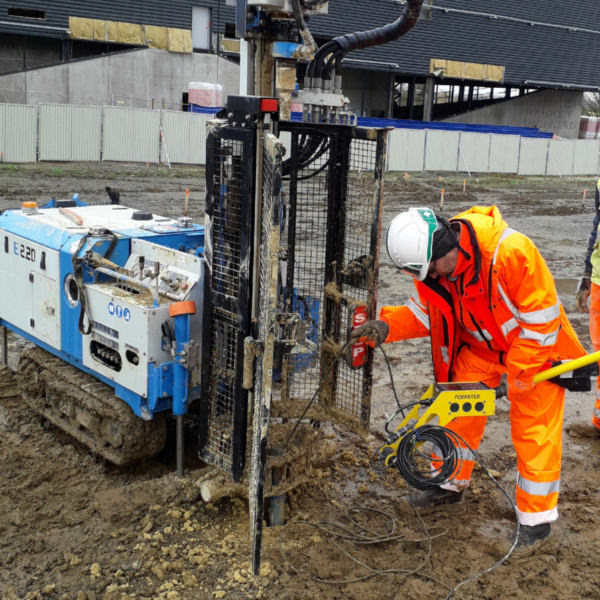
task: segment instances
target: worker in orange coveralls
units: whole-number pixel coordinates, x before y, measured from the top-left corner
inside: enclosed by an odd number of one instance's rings
[[[580,282],[576,295],[578,310],[583,313],[587,313],[589,304],[589,330],[594,351],[600,351],[600,246],[597,235],[600,224],[600,178],[596,184],[595,199],[595,206],[596,212],[590,236],[588,242],[588,247],[584,265],[584,274]],[[595,405],[592,416],[592,423],[600,434],[600,376],[597,380]]]
[[[551,523],[558,518],[557,504],[560,484],[564,388],[550,381],[533,384],[534,375],[548,366],[548,361],[578,358],[586,354],[566,316],[558,297],[553,278],[542,256],[531,240],[508,226],[497,207],[472,207],[448,221],[428,208],[412,208],[394,217],[387,232],[387,249],[392,260],[401,270],[414,276],[417,294],[404,306],[383,306],[378,320],[369,321],[354,330],[350,337],[376,344],[430,335],[435,379],[439,382],[482,382],[495,389],[506,372],[512,437],[517,456],[516,504],[520,526],[518,544],[524,550],[535,549],[551,532]],[[411,494],[412,505],[420,507],[444,505],[460,502],[469,484],[475,456],[465,447],[458,451],[464,460],[460,469],[449,482],[426,491]],[[447,427],[461,436],[474,451],[479,447],[486,422],[486,416],[455,418]]]

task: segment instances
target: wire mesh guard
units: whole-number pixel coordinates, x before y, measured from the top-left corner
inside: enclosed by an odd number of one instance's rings
[[[243,341],[250,331],[250,273],[253,213],[255,137],[253,131],[243,131],[229,127],[225,123],[216,121],[210,124],[207,143],[207,179],[205,263],[207,275],[205,279],[205,322],[203,334],[203,347],[208,358],[203,363],[199,442],[200,458],[229,472],[235,480],[240,480],[244,467],[246,436],[247,393],[242,387]]]
[[[337,421],[368,430],[370,411],[372,352],[366,347],[362,361],[352,367],[339,358],[357,312],[370,319],[375,316],[383,172],[387,135],[385,130],[286,122],[280,124],[285,137],[291,133],[291,151],[283,166],[283,189],[268,148],[257,148],[256,130],[232,127],[215,120],[209,131],[207,147],[207,184],[205,266],[205,324],[203,334],[202,392],[200,406],[200,458],[229,472],[238,481],[243,474],[246,445],[247,393],[242,387],[245,337],[251,334],[252,281],[256,282],[257,315],[256,324],[264,364],[267,349],[273,347],[272,365],[259,373],[260,390],[255,380],[255,406],[273,392],[272,415],[285,418],[297,418],[318,389],[320,394],[307,414],[310,419]],[[271,248],[263,228],[258,248],[260,272],[252,274],[255,215],[278,217],[270,225],[273,235],[276,221],[278,248]],[[256,156],[261,156],[262,192],[254,207]],[[266,331],[272,338],[272,344],[265,344]],[[301,318],[292,327],[289,316]],[[264,256],[267,246],[271,254],[268,262]],[[262,330],[278,315],[279,321]],[[284,205],[279,202],[283,191]]]
[[[284,166],[284,185],[288,217],[286,221],[287,258],[284,293],[285,312],[299,313],[306,330],[305,348],[281,356],[281,399],[273,408],[273,414],[284,417],[297,416],[319,387],[319,394],[307,416],[319,420],[343,421],[368,430],[370,410],[372,351],[366,347],[362,360],[354,368],[338,357],[347,339],[356,312],[361,312],[368,319],[375,317],[383,177],[387,135],[386,130],[286,122],[281,124],[281,130],[291,133],[291,152]]]

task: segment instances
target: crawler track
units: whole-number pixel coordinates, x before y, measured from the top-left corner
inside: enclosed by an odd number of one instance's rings
[[[17,373],[17,381],[22,398],[30,407],[109,462],[119,465],[127,464],[158,453],[163,448],[166,438],[166,427],[164,418],[156,417],[150,421],[145,421],[137,417],[125,402],[116,398],[112,388],[45,351],[38,347],[22,352]]]

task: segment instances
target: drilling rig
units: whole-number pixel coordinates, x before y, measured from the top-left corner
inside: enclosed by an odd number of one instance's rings
[[[0,255],[0,271],[7,291],[0,297],[0,323],[36,345],[21,355],[17,377],[24,402],[107,460],[121,465],[159,452],[165,442],[165,415],[176,416],[177,474],[183,474],[184,423],[187,418],[195,423],[199,458],[248,486],[253,571],[258,573],[265,505],[274,524],[281,523],[286,491],[297,485],[297,460],[310,461],[311,447],[295,444],[292,437],[299,423],[339,422],[365,432],[369,426],[373,350],[361,342],[347,348],[348,333],[356,326],[375,317],[383,187],[388,131],[358,126],[342,90],[342,60],[349,51],[396,39],[416,24],[423,0],[408,0],[398,21],[374,30],[338,36],[317,49],[305,20],[328,10],[328,3],[320,0],[238,0],[236,28],[245,48],[242,69],[248,74],[246,95],[229,96],[226,106],[208,126],[205,224],[195,224],[185,215],[176,220],[115,204],[89,206],[77,199],[53,200],[41,208],[32,202],[0,215],[4,251]],[[288,94],[278,95],[277,81],[303,63],[304,80]],[[302,104],[302,122],[289,121],[289,102]]]

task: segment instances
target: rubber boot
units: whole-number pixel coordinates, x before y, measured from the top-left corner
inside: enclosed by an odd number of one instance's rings
[[[519,530],[519,536],[517,544],[517,547],[528,547],[550,536],[551,532],[551,523],[543,523],[535,526],[520,525]]]
[[[425,508],[456,504],[461,502],[463,498],[463,491],[458,491],[448,490],[440,487],[436,487],[424,491],[412,493],[408,495],[408,500],[411,505],[416,508]]]
[[[524,558],[532,555],[540,551],[552,551],[553,541],[551,537],[551,523],[543,523],[535,526],[520,525],[519,530],[519,537],[513,555],[517,558]]]

